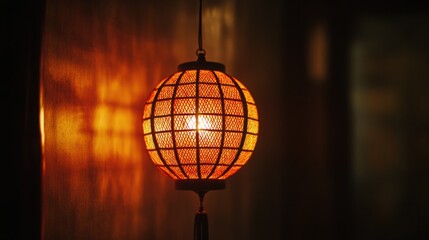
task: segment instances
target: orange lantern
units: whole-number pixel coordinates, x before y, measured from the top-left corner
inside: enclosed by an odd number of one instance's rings
[[[203,54],[199,54],[198,61],[185,63],[178,66],[178,71],[160,82],[152,92],[145,106],[143,121],[143,129],[146,146],[152,161],[165,173],[175,180],[177,189],[204,190],[220,189],[224,187],[226,178],[238,171],[249,159],[256,145],[258,130],[258,114],[254,99],[244,85],[238,80],[226,74],[224,65],[212,62],[206,62]]]

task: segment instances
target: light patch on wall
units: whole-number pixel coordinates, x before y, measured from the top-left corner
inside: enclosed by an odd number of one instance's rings
[[[317,23],[309,32],[308,47],[308,74],[311,81],[318,82],[322,82],[326,80],[327,73],[328,59],[328,39],[326,25],[321,23]]]
[[[113,156],[117,156],[113,159],[121,159],[122,162],[133,161],[140,161],[141,153],[134,150],[142,147],[138,143],[140,139],[133,137],[136,124],[132,122],[135,119],[134,112],[129,109],[116,108],[106,105],[100,105],[95,109],[93,122],[94,136],[93,140],[92,140],[94,156],[102,161],[110,159]]]
[[[150,160],[145,158],[140,120],[143,104],[147,94],[151,89],[151,82],[160,79],[160,62],[154,62],[155,56],[162,57],[154,48],[161,44],[148,36],[143,36],[141,26],[135,24],[136,16],[123,15],[123,8],[130,9],[130,7],[111,0],[107,5],[95,5],[81,1],[71,3],[64,1],[48,1],[42,55],[41,80],[41,127],[44,149],[43,239],[135,239],[147,232],[154,231],[149,228],[147,216],[142,216],[143,208],[151,199],[152,194],[143,194],[143,191],[150,191],[154,184],[150,174],[146,174],[146,165],[151,166]],[[157,204],[151,206],[146,212],[156,212]],[[156,191],[162,194],[164,187],[158,185]]]

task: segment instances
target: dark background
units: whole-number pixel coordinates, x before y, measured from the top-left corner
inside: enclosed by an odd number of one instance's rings
[[[240,47],[236,48],[241,62],[231,67],[238,74],[249,80],[246,84],[257,100],[261,118],[261,134],[253,160],[265,163],[248,165],[246,176],[240,173],[229,183],[232,189],[248,184],[252,186],[252,209],[245,224],[236,223],[236,229],[226,228],[232,239],[241,239],[243,235],[253,239],[422,239],[428,238],[429,210],[429,178],[426,173],[428,169],[429,119],[428,81],[429,39],[429,17],[423,1],[408,1],[400,4],[386,1],[237,1],[237,16],[246,16],[238,21]],[[2,57],[4,61],[3,98],[6,136],[4,140],[2,212],[4,221],[1,239],[39,239],[42,234],[42,167],[39,122],[39,94],[40,58],[46,1],[11,1],[2,3]],[[322,59],[323,70],[313,72],[311,63],[313,32],[318,26],[324,33],[326,57]],[[168,8],[169,2],[145,1],[135,5]],[[215,236],[222,236],[222,224],[215,219],[211,225]],[[238,192],[229,199],[239,203],[243,195]],[[258,61],[245,60],[259,57]]]

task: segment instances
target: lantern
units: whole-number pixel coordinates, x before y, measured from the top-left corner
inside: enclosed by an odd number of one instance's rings
[[[198,61],[185,63],[178,66],[178,71],[160,82],[151,94],[145,106],[143,121],[143,129],[146,146],[150,156],[155,165],[176,181],[176,188],[190,188],[192,184],[197,188],[223,188],[224,180],[239,170],[249,159],[256,145],[258,130],[258,116],[255,101],[245,86],[238,80],[225,73],[225,68],[222,64],[211,62],[206,62],[203,54],[200,54]]]
[[[201,0],[200,3],[199,49],[197,51],[197,61],[183,63],[178,66],[178,71],[161,81],[151,93],[145,105],[143,117],[143,130],[146,147],[153,162],[160,170],[175,180],[176,189],[194,191],[200,195],[200,208],[195,218],[195,239],[208,239],[207,217],[202,205],[204,195],[207,191],[225,188],[225,180],[239,170],[250,158],[256,145],[258,133],[258,113],[254,99],[246,87],[237,79],[225,73],[225,65],[218,63],[206,61],[201,38]]]

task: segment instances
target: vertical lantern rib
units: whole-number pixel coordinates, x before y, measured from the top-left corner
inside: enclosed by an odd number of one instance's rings
[[[226,125],[225,108],[225,103],[224,96],[219,78],[218,77],[212,69],[212,73],[215,77],[220,95],[221,104],[222,110],[222,126],[221,145],[215,164],[212,169],[207,178],[210,178],[219,164],[222,154],[224,146],[225,138]]]
[[[150,118],[152,139],[153,139],[154,145],[159,157],[166,168],[175,176],[179,179],[181,178],[170,168],[170,167],[166,162],[160,151],[160,147],[159,146],[158,141],[155,135],[155,126],[154,122],[155,116],[155,108],[157,103],[158,97],[161,91],[161,90],[164,86],[171,78],[174,75],[171,75],[168,79],[163,82],[161,86],[159,86],[152,102],[152,106]]]
[[[232,167],[238,159],[242,151],[246,138],[247,133],[248,117],[248,108],[246,99],[243,91],[236,81],[236,80],[227,74],[224,75],[226,75],[231,79],[235,86],[238,90],[240,95],[243,106],[244,117],[242,137],[238,150],[234,159],[231,163],[219,177],[220,178],[226,174]]]
[[[196,112],[195,116],[196,122],[196,155],[197,167],[198,179],[201,179],[201,174],[200,159],[200,155],[199,136],[199,93],[199,87],[200,69],[197,69],[195,84],[196,86]]]
[[[175,104],[174,103],[176,96],[178,87],[181,80],[183,76],[186,71],[183,71],[178,78],[175,85],[174,86],[173,93],[171,101],[171,135],[173,143],[173,147],[175,158],[179,167],[179,168],[184,175],[185,177],[189,179],[189,177],[184,170],[182,165],[180,162],[179,154],[178,154],[176,137],[175,130],[175,125],[174,108]]]

